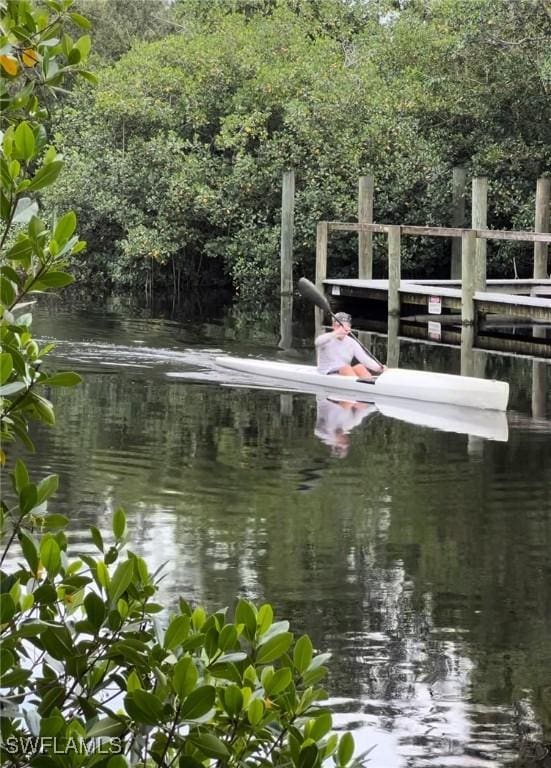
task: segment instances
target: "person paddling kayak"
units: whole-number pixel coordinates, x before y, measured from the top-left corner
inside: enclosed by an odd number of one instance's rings
[[[318,371],[323,374],[336,374],[366,378],[370,378],[375,374],[381,373],[385,368],[372,359],[355,339],[349,336],[351,329],[351,315],[340,311],[334,317],[332,331],[319,335],[315,340]],[[353,364],[354,359],[358,362]]]

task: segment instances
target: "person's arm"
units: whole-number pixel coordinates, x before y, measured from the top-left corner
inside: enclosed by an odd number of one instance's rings
[[[316,349],[323,346],[333,339],[338,335],[333,331],[319,335],[314,342]]]
[[[375,373],[380,373],[384,370],[384,366],[380,365],[369,355],[365,351],[361,346],[355,339],[351,339],[354,344],[354,356],[359,362],[363,364],[371,371]]]

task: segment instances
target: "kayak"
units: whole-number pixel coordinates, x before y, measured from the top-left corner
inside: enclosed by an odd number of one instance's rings
[[[315,366],[249,358],[240,358],[228,356],[215,358],[216,366],[268,379],[274,382],[287,382],[297,385],[310,385],[349,397],[368,398],[375,403],[379,396],[452,405],[487,410],[504,411],[508,408],[509,386],[507,382],[456,375],[404,369],[387,369],[375,378],[365,379],[348,376],[320,374]]]
[[[335,402],[366,403],[374,406],[375,411],[386,417],[425,428],[482,438],[488,440],[504,442],[508,441],[508,421],[506,412],[422,401],[379,395],[375,398],[369,396],[371,389],[350,397],[345,397],[342,392],[335,392],[330,389],[312,384],[301,384],[282,381],[273,381],[260,376],[240,375],[236,372],[229,373],[229,369],[221,369],[219,373],[212,371],[187,371],[169,372],[165,375],[172,379],[189,382],[214,384],[232,389],[259,390],[281,393],[317,395],[318,401],[325,399]]]

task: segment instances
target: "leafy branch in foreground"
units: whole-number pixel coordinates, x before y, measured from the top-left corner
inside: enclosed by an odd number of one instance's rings
[[[306,634],[295,640],[287,621],[276,621],[269,603],[258,608],[239,599],[231,617],[226,609],[210,614],[180,599],[178,611],[164,622],[158,618],[164,607],[156,602],[157,585],[144,559],[124,548],[128,530],[122,509],[114,512],[111,541],[107,542],[96,528],[91,532],[100,556],[72,559],[67,552],[66,517],[46,512],[47,498],[58,488],[55,475],[33,485],[21,461],[11,475],[17,503],[9,511],[22,559],[12,573],[1,572],[2,610],[0,615],[2,712],[1,727],[3,764],[14,766],[78,766],[86,751],[86,765],[112,768],[132,759],[146,765],[198,768],[211,764],[230,766],[290,765],[299,768],[317,768],[330,756],[338,768],[356,765],[352,736],[333,734],[331,713],[320,705],[326,694],[316,686],[325,674],[326,654],[315,654]],[[28,745],[49,743],[56,744],[48,756],[36,754]],[[72,740],[81,745],[79,750],[56,756]]]

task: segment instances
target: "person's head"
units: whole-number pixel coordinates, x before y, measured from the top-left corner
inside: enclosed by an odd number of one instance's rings
[[[348,313],[342,312],[337,312],[333,321],[332,327],[334,331],[344,331],[349,332],[351,329],[352,318]]]

